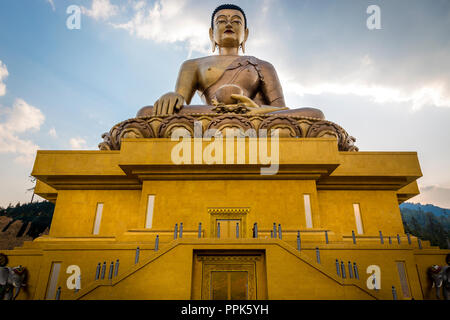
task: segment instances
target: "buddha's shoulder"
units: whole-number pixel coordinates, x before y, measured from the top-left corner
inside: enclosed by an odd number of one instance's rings
[[[191,59],[185,60],[183,64],[188,65],[197,65],[209,62],[216,61],[222,57],[218,55],[209,55],[211,56],[207,56]]]
[[[203,57],[185,60],[182,67],[185,68],[194,68],[203,65],[216,64],[218,59],[230,60],[230,57],[228,56],[210,55],[212,56],[207,56]],[[259,59],[253,56],[238,56],[230,61],[234,61],[237,59],[247,60],[262,67],[263,68],[272,69],[274,68],[271,63],[261,59]]]
[[[248,57],[254,59],[254,62],[255,60],[257,64],[264,68],[273,69],[274,69],[273,65],[269,62],[252,56],[250,56]]]

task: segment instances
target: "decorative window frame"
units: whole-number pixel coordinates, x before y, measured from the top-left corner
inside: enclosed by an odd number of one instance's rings
[[[217,237],[217,230],[216,228],[217,220],[228,219],[241,220],[240,227],[240,237],[245,239],[247,232],[247,216],[251,208],[233,207],[217,207],[215,208],[208,208],[207,210],[210,217],[210,237],[214,238]]]

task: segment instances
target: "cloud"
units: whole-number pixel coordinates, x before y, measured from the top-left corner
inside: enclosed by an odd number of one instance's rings
[[[88,149],[86,140],[82,138],[78,137],[73,137],[75,138],[71,138],[69,142],[70,144],[71,149],[80,150],[84,150]]]
[[[49,131],[48,133],[51,137],[56,138],[57,136],[56,130],[53,126]]]
[[[114,28],[126,30],[132,35],[138,38],[152,40],[159,43],[168,43],[185,42],[190,54],[194,51],[205,53],[209,51],[209,40],[208,36],[209,20],[208,14],[203,10],[199,10],[197,3],[186,0],[157,0],[151,6],[144,1],[129,1],[130,6],[125,8],[124,11],[127,9],[131,11],[131,18],[124,18],[125,21],[120,23],[115,22],[110,23]]]
[[[41,126],[45,119],[45,117],[41,111],[37,108],[27,103],[23,100],[19,98],[15,100],[14,104],[12,109],[6,110],[3,112],[8,115],[8,120],[2,125],[11,132],[18,133],[22,133],[28,130],[39,130]]]
[[[56,9],[54,2],[54,0],[46,0],[51,6],[53,11],[57,10]]]
[[[92,0],[92,2],[91,9],[87,9],[86,7],[82,7],[82,13],[87,15],[95,19],[96,20],[106,20],[118,14],[119,9],[117,5],[115,5],[111,4],[110,0]]]
[[[1,111],[0,115],[5,117],[6,119],[0,123],[0,153],[12,153],[18,155],[15,161],[20,163],[29,164],[33,161],[36,152],[40,147],[29,140],[24,140],[17,135],[29,131],[38,131],[45,119],[45,117],[39,109],[33,106],[28,104],[22,99],[16,99],[12,108],[5,108]]]
[[[9,74],[6,66],[0,59],[0,96],[4,96],[6,93],[6,86],[3,82],[3,81]]]
[[[444,208],[450,208],[450,188],[440,186],[436,185],[428,185],[430,186],[419,187],[421,194],[407,201],[410,202],[418,202],[422,204],[432,204]]]
[[[302,97],[305,95],[321,95],[326,94],[349,95],[364,96],[370,98],[373,102],[380,103],[408,103],[414,111],[426,106],[433,105],[439,107],[450,107],[450,96],[447,96],[441,85],[425,85],[417,88],[413,91],[406,90],[399,88],[383,86],[377,83],[365,84],[355,81],[349,83],[335,82],[324,82],[309,84],[303,84],[295,81],[287,81],[284,87],[286,92],[295,94]],[[293,78],[289,76],[285,78]]]
[[[285,91],[302,97],[305,95],[322,95],[327,94],[366,96],[376,103],[405,103],[411,106],[411,110],[417,110],[425,106],[450,107],[450,91],[446,88],[450,85],[444,81],[437,79],[409,84],[406,82],[396,85],[386,83],[377,74],[382,67],[375,64],[367,53],[360,60],[358,64],[350,71],[339,79],[334,80],[324,76],[322,80],[315,80],[301,82],[295,75],[289,73],[283,76],[284,80],[288,80],[284,86]],[[332,67],[326,71],[332,74],[336,74]]]

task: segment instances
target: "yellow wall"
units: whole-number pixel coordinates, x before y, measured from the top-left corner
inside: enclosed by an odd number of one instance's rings
[[[92,236],[97,205],[99,203],[104,203],[99,236],[113,236],[121,234],[127,230],[132,228],[136,228],[138,224],[138,208],[141,192],[137,190],[60,190],[58,193],[58,200],[56,204],[49,236],[55,237],[73,237]]]
[[[404,229],[395,191],[359,190],[346,191],[342,190],[319,190],[318,192],[320,216],[321,214],[322,227],[350,236],[353,229],[357,235],[356,223],[353,204],[358,203],[360,207],[360,213],[364,231],[364,235],[378,236],[380,229],[385,236],[395,236],[404,234]]]

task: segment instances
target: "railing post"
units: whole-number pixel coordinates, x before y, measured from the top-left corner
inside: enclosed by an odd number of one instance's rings
[[[350,261],[348,261],[349,276],[349,278],[353,278],[353,274],[352,265]]]
[[[81,275],[80,275],[76,278],[75,283],[75,290],[74,290],[76,294],[81,288]]]
[[[198,229],[198,238],[201,238],[202,234],[202,225],[200,221]]]
[[[300,231],[298,231],[297,236],[297,250],[300,251],[301,249],[301,242]]]
[[[95,280],[98,280],[100,276],[101,264],[100,262],[99,262],[96,269]]]
[[[401,244],[401,239],[399,234],[397,234],[397,238],[398,244]]]
[[[220,222],[218,222],[217,225],[217,237],[220,238]]]
[[[342,278],[346,278],[346,275],[345,266],[342,260],[341,262],[341,268]]]
[[[395,286],[392,286],[392,290],[393,300],[397,300],[398,299],[396,290]]]
[[[337,274],[340,278],[341,275],[340,272],[340,268],[338,259],[336,259],[335,262],[336,266],[336,270]]]
[[[355,278],[359,280],[359,275],[357,265],[355,261],[353,264],[354,271],[355,277]]]
[[[328,236],[328,232],[329,231],[325,230],[325,240],[327,245],[329,242]]]
[[[56,292],[55,296],[55,300],[60,300],[61,291],[61,287],[59,286]]]
[[[239,238],[239,223],[236,223],[236,238]]]
[[[136,248],[135,257],[135,263],[136,265],[139,261],[140,248],[138,247]]]
[[[183,233],[183,223],[180,223],[179,237],[181,240]]]
[[[320,252],[318,247],[316,247],[316,257],[317,263],[321,264],[319,263],[321,263],[320,256]]]
[[[273,237],[276,238],[277,238],[277,234],[276,223],[273,223]]]
[[[174,239],[177,239],[178,229],[178,225],[176,222],[174,229]]]
[[[384,239],[383,238],[382,231],[379,231],[380,240],[381,244],[384,244]]]
[[[278,224],[278,236],[281,241],[282,238],[282,233],[281,224]]]
[[[356,239],[354,230],[352,230],[352,236],[353,244],[356,244]]]
[[[119,267],[119,259],[116,260],[114,275],[116,277],[118,275]]]
[[[406,233],[408,241],[408,244],[411,245],[411,241],[410,234],[408,233]]]
[[[159,235],[157,235],[155,239],[155,246],[154,250],[157,251],[159,250]]]
[[[113,275],[114,266],[114,262],[111,262],[110,265],[108,277],[108,279],[112,279]]]
[[[103,280],[105,276],[106,268],[106,262],[104,262],[102,266],[101,275],[101,279]]]

